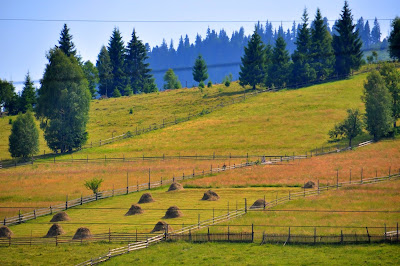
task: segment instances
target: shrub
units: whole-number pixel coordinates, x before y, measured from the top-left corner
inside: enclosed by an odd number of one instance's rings
[[[207,84],[207,85],[209,88],[212,87],[212,81],[210,79]]]
[[[95,195],[98,191],[101,185],[101,183],[105,180],[101,179],[93,178],[93,179],[86,181],[85,179],[85,183],[84,185],[87,189],[92,190]]]
[[[9,123],[11,126],[13,122],[12,118],[9,118]]]
[[[130,108],[129,113],[129,114],[133,114],[133,108]]]
[[[204,88],[205,86],[204,82],[202,81],[200,81],[199,84],[198,88],[199,87],[200,88]]]

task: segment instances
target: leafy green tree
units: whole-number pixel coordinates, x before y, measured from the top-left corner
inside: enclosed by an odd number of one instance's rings
[[[367,81],[364,85],[364,90],[363,101],[365,102],[366,114],[366,128],[370,134],[374,136],[374,140],[378,140],[384,136],[390,131],[393,120],[392,113],[392,101],[391,96],[389,90],[385,87],[385,82],[380,74],[376,71],[372,71],[367,77]]]
[[[69,33],[69,29],[65,23],[60,35],[59,45],[58,48],[62,51],[68,56],[76,56],[76,51],[74,43],[72,41],[73,36]]]
[[[117,88],[120,92],[120,94],[124,94],[124,89],[127,83],[126,80],[124,60],[125,60],[125,49],[121,34],[118,28],[114,28],[112,35],[109,41],[108,52],[110,59],[112,70],[112,91]]]
[[[172,69],[168,69],[165,74],[163,78],[165,83],[164,86],[164,90],[178,89],[182,87],[180,82],[178,78]]]
[[[358,109],[348,109],[347,111],[348,115],[346,119],[340,123],[335,125],[335,128],[329,132],[331,139],[348,139],[349,141],[349,147],[352,147],[352,140],[356,137],[362,133],[363,122],[362,121],[362,117]]]
[[[381,74],[385,82],[385,84],[389,91],[392,97],[392,115],[394,119],[394,126],[396,129],[396,122],[400,117],[400,71],[392,64],[387,62],[382,65],[382,66],[380,70],[380,74]]]
[[[99,193],[98,192],[99,190],[101,185],[104,180],[102,179],[92,178],[94,179],[89,180],[85,180],[84,186],[89,190],[92,190],[93,194]]]
[[[204,81],[208,78],[207,67],[205,62],[201,55],[199,55],[196,60],[192,70],[193,78],[195,81],[200,82]]]
[[[153,77],[151,73],[151,70],[147,61],[148,60],[147,51],[145,45],[138,38],[134,29],[132,34],[132,38],[127,47],[127,53],[125,59],[126,74],[129,81],[130,86],[135,94],[142,92],[147,93],[155,91],[151,88],[155,86]]]
[[[96,88],[97,85],[99,81],[99,75],[98,70],[91,61],[87,60],[83,65],[83,71],[85,76],[88,81],[89,85],[89,87],[88,87],[91,94],[92,98],[95,98],[97,93]]]
[[[332,37],[328,30],[326,25],[323,20],[319,7],[313,22],[313,26],[311,30],[311,65],[314,70],[316,74],[316,78],[320,80],[329,77],[333,73],[334,69],[335,57],[334,52],[332,46]]]
[[[14,96],[15,96],[15,88],[12,83],[5,80],[0,79],[0,108],[3,107],[7,110],[5,111],[9,111],[10,105]]]
[[[28,111],[29,110],[33,111],[33,106],[35,105],[37,101],[36,96],[36,90],[28,72],[26,76],[24,85],[19,102],[20,100],[19,106],[19,110],[24,113]]]
[[[308,10],[304,9],[301,28],[298,31],[296,42],[296,49],[292,55],[293,64],[292,75],[292,81],[295,83],[305,83],[311,80],[315,79],[315,71],[311,67],[311,59],[310,55],[311,43],[311,35],[310,30],[308,27],[308,16],[307,11]]]
[[[265,80],[267,72],[266,71],[266,55],[264,50],[265,48],[264,44],[262,43],[260,35],[257,33],[257,29],[255,29],[254,32],[249,41],[247,47],[244,48],[244,54],[241,58],[241,62],[239,76],[239,84],[244,87],[246,85],[250,85],[254,90],[256,87],[256,85],[263,84]]]
[[[334,27],[337,33],[338,34],[333,35],[333,41],[332,45],[334,50],[335,56],[335,72],[339,75],[349,75],[351,71],[360,67],[363,54],[361,50],[362,43],[359,37],[358,32],[354,30],[355,26],[353,23],[353,17],[349,8],[347,0],[345,2],[341,16],[337,23]]]
[[[24,114],[19,114],[17,118],[12,125],[11,134],[9,137],[9,152],[13,158],[20,157],[25,159],[31,157],[39,152],[39,133],[35,123],[32,113],[28,109],[28,112]]]
[[[88,114],[91,95],[88,89],[88,83],[81,67],[75,57],[67,57],[58,47],[50,50],[47,56],[49,62],[46,66],[44,75],[41,81],[41,86],[38,92],[38,102],[35,109],[36,115],[41,121],[41,126],[44,130],[44,136],[48,145],[53,151],[57,152],[58,150],[62,152],[71,151],[76,148],[80,148],[86,141],[88,136],[86,130],[86,126],[89,116]]]
[[[108,51],[105,46],[102,46],[101,50],[98,56],[98,58],[96,63],[96,67],[98,71],[99,79],[99,92],[101,95],[105,95],[110,98],[113,91],[112,90],[113,78],[111,60]]]
[[[286,86],[289,77],[290,69],[290,59],[288,51],[286,49],[286,43],[282,36],[279,36],[276,41],[273,50],[271,61],[271,66],[269,69],[268,77],[269,83],[268,85],[274,85],[275,87],[279,87]]]
[[[392,29],[390,33],[388,41],[389,41],[389,48],[390,56],[393,58],[397,58],[395,59],[400,60],[400,17],[399,17],[395,16],[397,17],[392,21]]]

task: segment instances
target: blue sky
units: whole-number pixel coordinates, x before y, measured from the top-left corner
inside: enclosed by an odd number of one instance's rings
[[[48,50],[57,44],[62,27],[65,21],[69,28],[78,51],[84,60],[91,60],[94,64],[102,45],[107,45],[110,36],[114,27],[118,27],[122,33],[125,42],[129,41],[133,28],[137,31],[139,38],[153,46],[160,45],[164,37],[168,43],[172,37],[176,47],[180,35],[188,34],[192,43],[197,32],[204,37],[207,27],[218,30],[224,28],[230,34],[244,25],[246,34],[250,34],[254,27],[254,21],[299,21],[306,6],[312,20],[317,7],[321,8],[322,15],[333,21],[339,17],[344,1],[340,0],[321,1],[309,0],[282,0],[278,1],[262,0],[204,0],[200,1],[182,0],[166,0],[132,1],[114,0],[110,1],[88,0],[51,1],[47,0],[24,1],[20,0],[0,0],[0,78],[16,82],[23,81],[28,70],[33,80],[41,79],[47,60],[45,56]],[[362,16],[366,19],[372,19],[376,17],[380,19],[393,18],[400,15],[400,1],[396,0],[369,1],[363,0],[350,0],[349,4],[355,19]],[[380,21],[382,33],[385,37],[389,31],[389,21]],[[248,22],[166,22],[166,21],[252,21]],[[115,22],[81,22],[64,20],[111,20]],[[18,19],[61,20],[59,21],[17,21],[4,19]],[[165,21],[163,22],[117,22],[116,21],[133,21]],[[291,26],[292,22],[282,22],[285,28]],[[18,90],[22,88],[20,84],[15,84]],[[277,27],[281,22],[276,22],[272,24]]]

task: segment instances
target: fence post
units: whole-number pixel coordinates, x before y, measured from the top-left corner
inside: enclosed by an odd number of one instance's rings
[[[368,227],[366,227],[367,234],[369,243],[371,243],[370,237],[368,229]]]
[[[363,168],[361,168],[361,185],[363,182]]]
[[[163,180],[161,175],[160,185],[162,186]]]
[[[291,233],[291,229],[289,226],[288,234],[288,238],[287,243],[291,242],[290,241]]]
[[[198,214],[198,230],[200,227],[200,214]]]
[[[245,213],[247,213],[247,198],[245,198]]]
[[[65,208],[67,211],[68,207],[68,195],[66,195],[66,199]]]
[[[189,241],[191,241],[192,240],[191,229],[189,229]]]
[[[343,244],[343,230],[341,230],[341,244]]]
[[[111,231],[109,227],[109,244],[111,241]]]
[[[52,206],[50,204],[50,214],[52,214]]]
[[[4,223],[3,223],[5,227],[6,223],[6,216],[4,219]]]
[[[228,232],[227,237],[228,235],[228,241],[230,241],[230,228],[228,224]]]
[[[384,240],[386,243],[386,235],[387,229],[386,228],[386,224],[384,224]]]
[[[396,239],[397,237],[397,243],[399,240],[399,226],[397,221],[396,232],[396,237],[397,235]]]
[[[291,194],[289,190],[289,202],[291,199]]]
[[[319,182],[319,178],[317,182],[318,196],[320,193],[320,189]]]
[[[137,181],[137,193],[139,191],[139,187],[138,180]]]
[[[391,176],[391,166],[389,166],[389,173],[388,177],[389,175],[389,180]]]
[[[151,178],[150,167],[149,170],[149,177],[148,188],[150,191],[151,187]]]
[[[316,227],[314,227],[314,246],[316,243]]]
[[[126,194],[130,193],[129,192],[129,173],[127,170],[127,179]]]
[[[252,230],[252,237],[251,241],[253,244],[254,240],[254,225],[252,222],[252,228],[251,226]]]
[[[337,190],[339,186],[338,181],[338,168],[337,171]]]
[[[96,191],[95,196],[96,202],[98,199],[98,193]]]
[[[18,213],[19,219],[19,223],[23,222],[22,221],[21,215],[21,211],[19,209],[19,215]]]
[[[265,210],[266,209],[265,196],[264,194],[264,196],[263,209]]]
[[[210,228],[208,226],[207,238],[209,242],[210,240]]]
[[[215,213],[215,209],[213,207],[213,225],[214,223]]]
[[[351,179],[352,175],[351,177],[352,169],[350,167],[350,185],[351,183]]]
[[[34,219],[36,219],[36,210],[34,208],[33,212],[34,216]]]

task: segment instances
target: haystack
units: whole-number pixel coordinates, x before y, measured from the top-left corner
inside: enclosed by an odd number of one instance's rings
[[[92,237],[92,235],[89,229],[84,227],[79,227],[81,228],[78,228],[73,238],[74,239],[87,239]]]
[[[6,237],[8,238],[13,236],[14,235],[12,231],[6,226],[2,226],[1,228],[0,226],[0,237]]]
[[[58,212],[60,213],[55,214],[51,220],[50,221],[50,222],[54,222],[69,221],[70,219],[70,218],[67,213],[63,212]]]
[[[315,187],[315,183],[312,181],[308,181],[308,182],[304,184],[303,188],[314,188]]]
[[[201,200],[215,201],[219,199],[220,197],[219,198],[218,194],[211,190],[208,190],[208,191],[204,193],[203,198]]]
[[[154,202],[154,200],[151,194],[149,193],[144,193],[141,197],[139,201],[137,202],[140,204],[145,203],[149,203]]]
[[[144,212],[142,208],[137,204],[133,204],[125,215],[126,216],[135,215],[142,214]]]
[[[184,189],[182,185],[180,183],[174,182],[170,185],[170,186],[168,190],[168,192],[173,191],[182,190]]]
[[[173,230],[172,227],[165,222],[163,221],[159,221],[155,226],[151,232],[152,233],[160,231],[165,231],[167,227],[168,232],[172,231]]]
[[[251,209],[263,208],[263,207],[267,205],[267,202],[263,199],[259,199],[257,200],[256,200],[250,208]]]
[[[165,216],[163,218],[165,219],[181,217],[183,215],[182,213],[177,206],[171,206],[171,208],[170,206],[166,212]]]
[[[44,237],[54,237],[60,235],[65,234],[65,232],[59,224],[56,223],[52,225],[49,230],[46,236]]]

